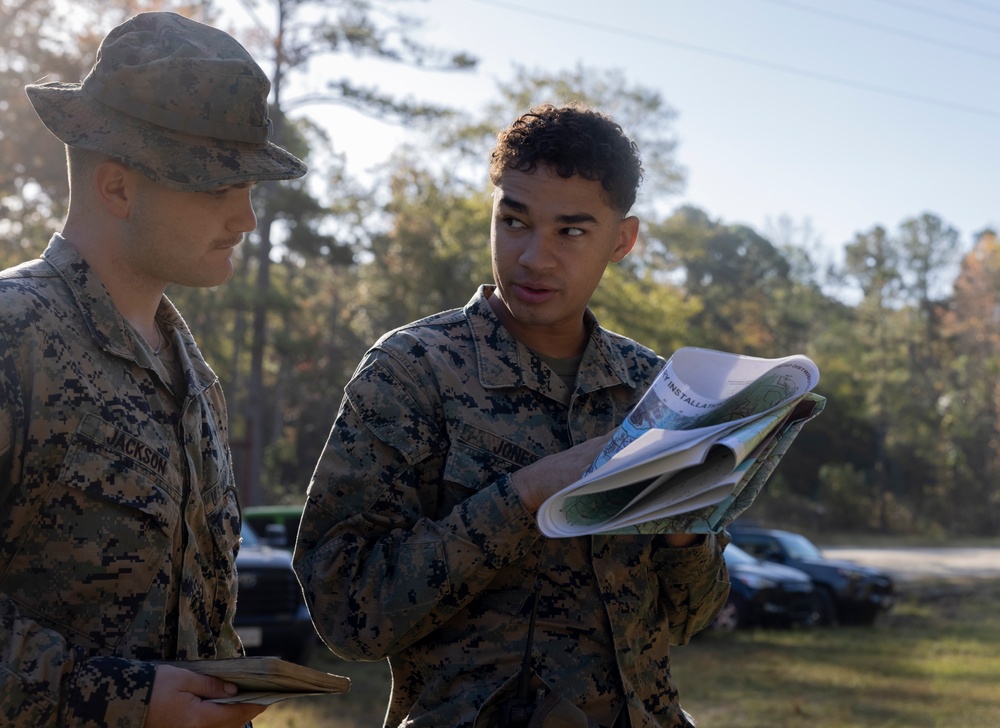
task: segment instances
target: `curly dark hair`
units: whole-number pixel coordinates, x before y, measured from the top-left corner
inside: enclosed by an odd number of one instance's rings
[[[577,175],[592,181],[600,181],[612,208],[624,215],[628,213],[635,201],[643,170],[637,146],[627,137],[619,124],[606,114],[575,104],[558,108],[548,104],[532,108],[499,133],[497,143],[491,154],[490,179],[496,186],[505,170],[512,169],[531,174],[540,165],[547,165],[564,179]]]

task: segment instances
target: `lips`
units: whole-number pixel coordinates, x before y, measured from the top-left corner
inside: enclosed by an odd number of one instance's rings
[[[231,240],[221,241],[215,245],[216,247],[222,249],[234,248],[240,244],[243,240],[242,236]]]
[[[550,299],[556,294],[556,289],[539,284],[529,283],[514,283],[512,286],[518,298],[529,303],[541,303]]]

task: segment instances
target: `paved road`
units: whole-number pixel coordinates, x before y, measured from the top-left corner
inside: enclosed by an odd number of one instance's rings
[[[930,577],[965,577],[1000,578],[1000,548],[853,548],[829,547],[822,550],[830,558],[847,560],[884,569],[897,578],[903,580]]]

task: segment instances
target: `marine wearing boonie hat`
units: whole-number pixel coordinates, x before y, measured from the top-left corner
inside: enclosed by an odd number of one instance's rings
[[[268,139],[272,130],[267,101],[271,82],[243,46],[227,33],[171,12],[139,13],[112,30],[101,43],[95,65],[82,83],[51,83],[27,85],[25,91],[44,125],[65,144],[106,154],[170,189],[194,192],[242,182],[299,178],[307,171],[306,164]]]

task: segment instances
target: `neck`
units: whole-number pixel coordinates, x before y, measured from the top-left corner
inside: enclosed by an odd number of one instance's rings
[[[115,306],[121,314],[154,349],[162,339],[155,326],[154,317],[166,288],[161,285],[153,285],[134,274],[129,266],[119,259],[115,252],[117,248],[111,243],[110,238],[99,235],[89,235],[67,222],[62,233],[63,238],[73,247],[88,264],[107,291]]]
[[[582,317],[572,325],[550,326],[542,328],[522,324],[514,317],[495,291],[487,300],[492,310],[506,330],[520,343],[539,354],[556,359],[568,359],[581,355],[585,349],[588,338],[586,326]]]

